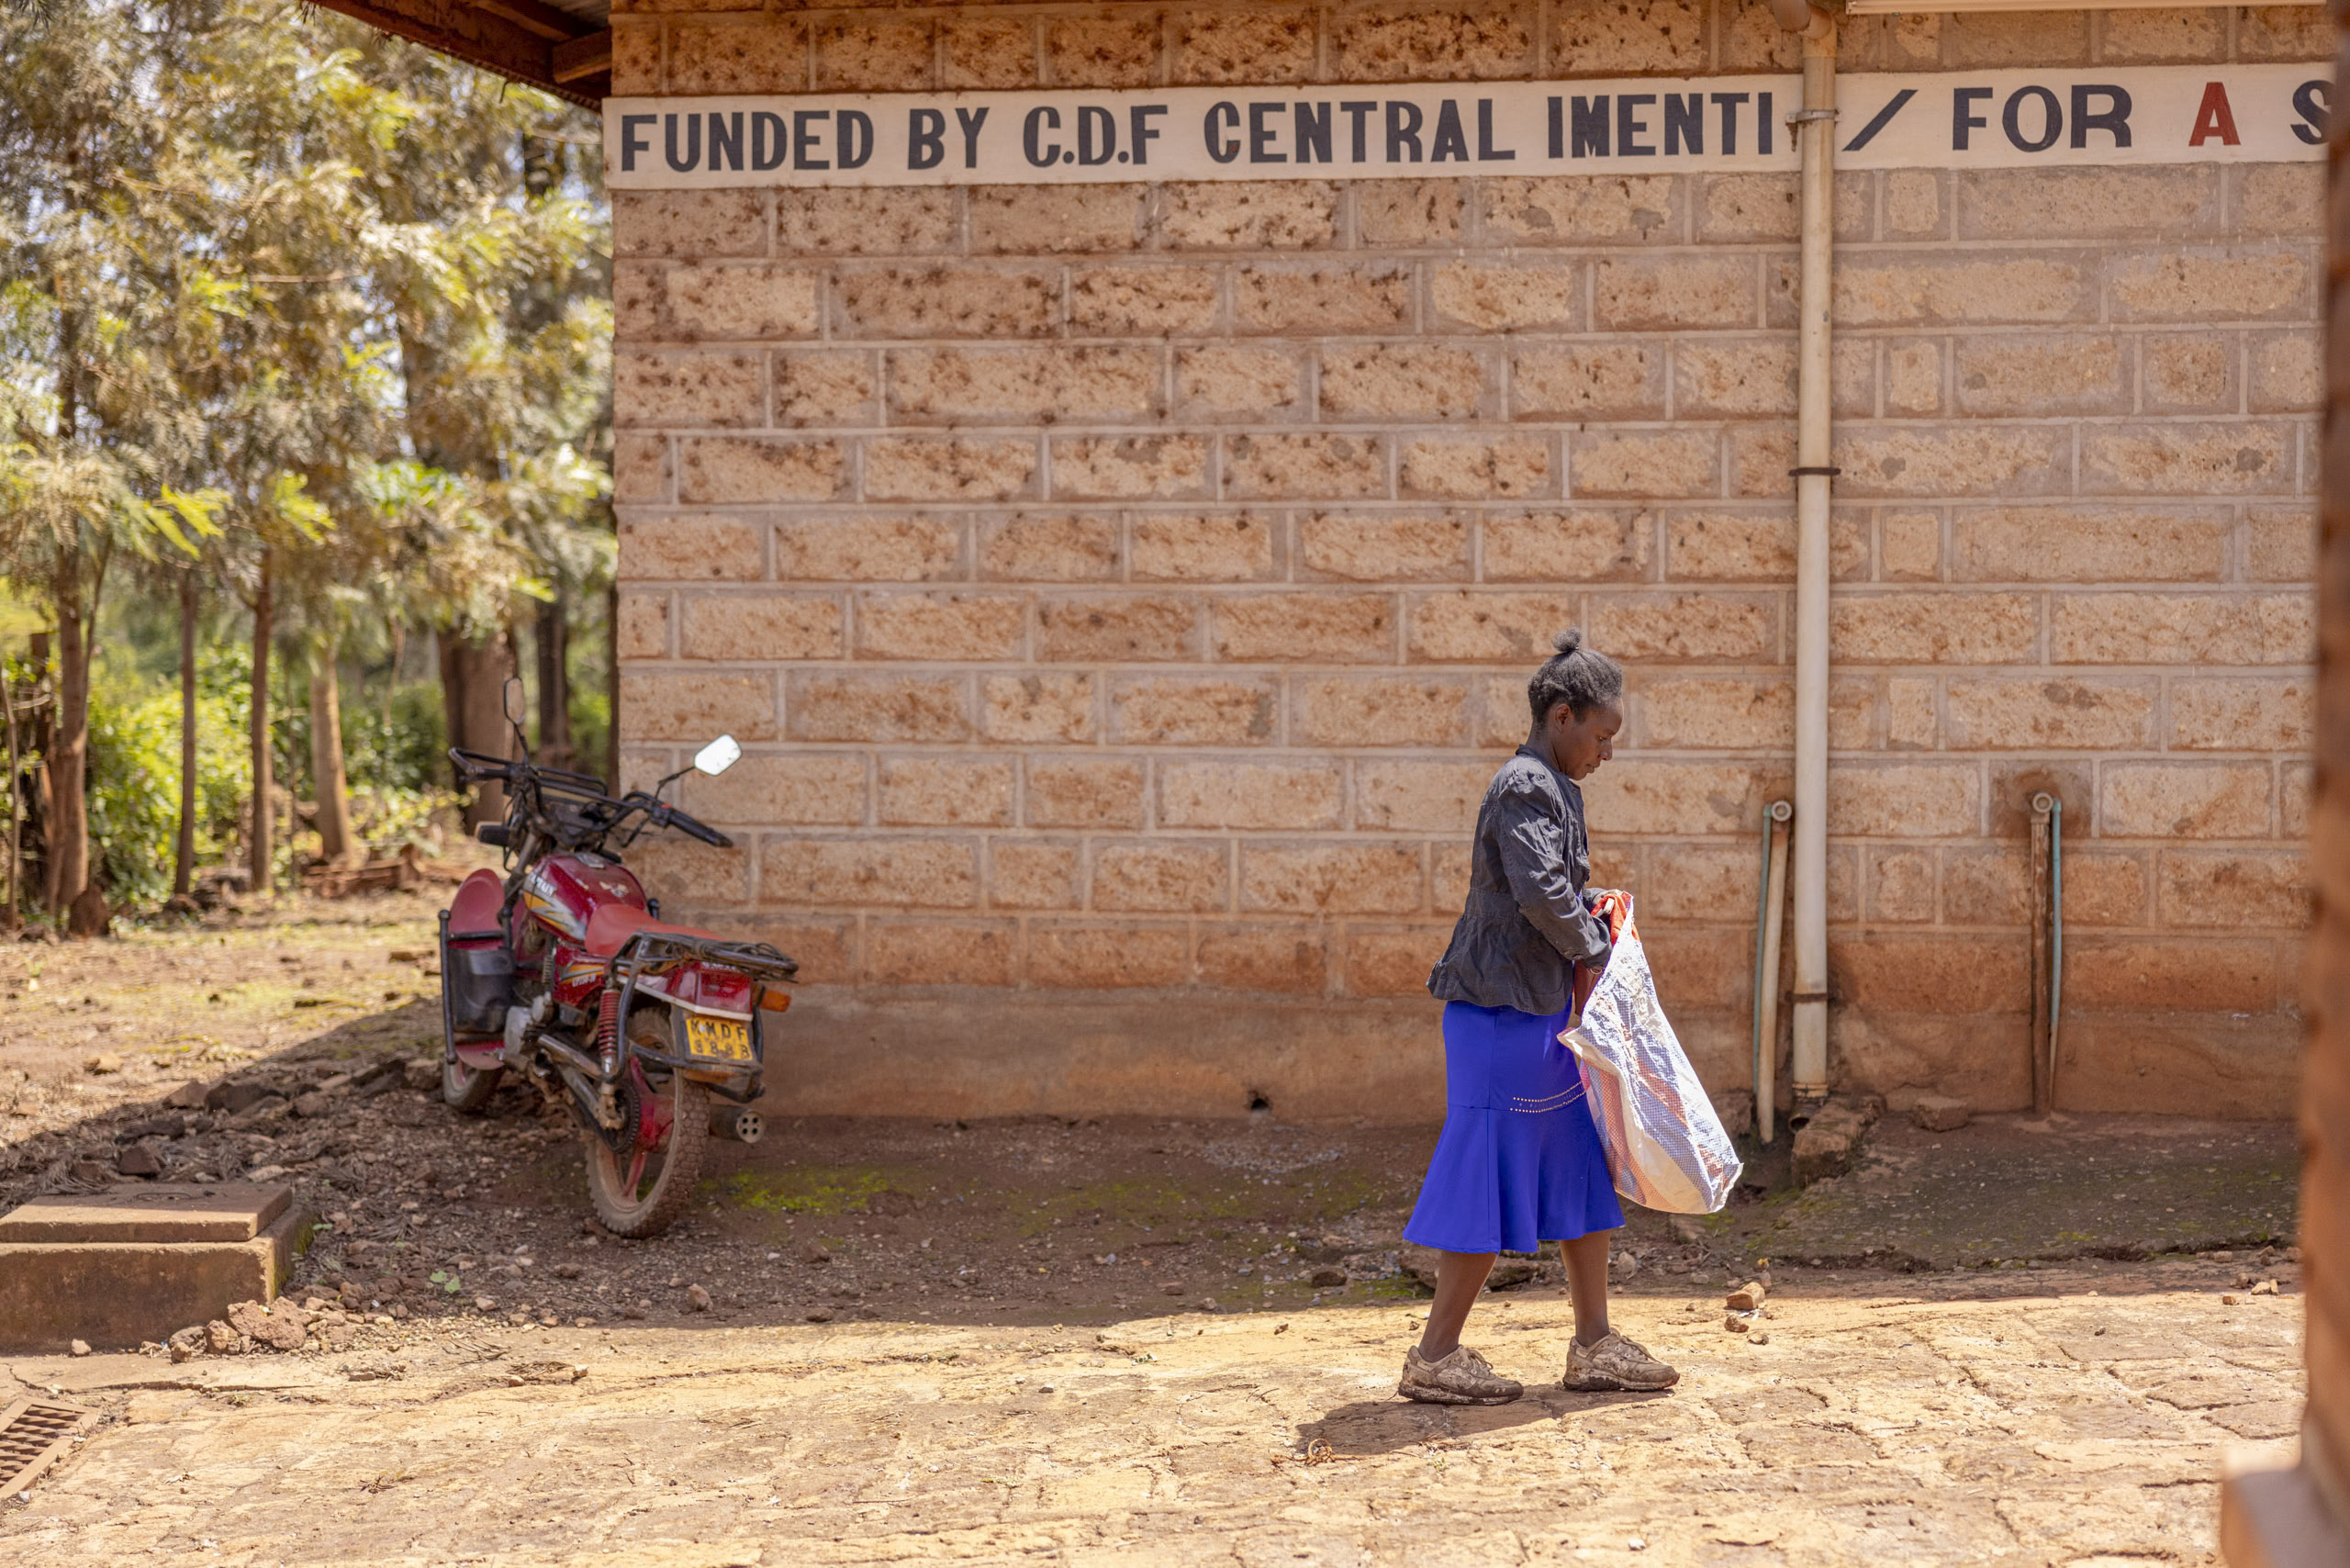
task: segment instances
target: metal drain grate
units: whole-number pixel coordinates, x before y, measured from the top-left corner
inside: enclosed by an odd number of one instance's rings
[[[96,1411],[51,1400],[22,1399],[0,1411],[0,1497],[10,1496],[28,1488],[40,1473],[65,1456],[69,1439],[95,1422]]]

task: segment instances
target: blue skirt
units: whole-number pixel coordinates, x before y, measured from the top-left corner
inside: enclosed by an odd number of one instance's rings
[[[1605,1147],[1589,1111],[1576,1059],[1556,1038],[1567,1026],[1568,1014],[1542,1016],[1456,1002],[1447,1002],[1443,1016],[1448,1098],[1447,1118],[1404,1238],[1436,1249],[1469,1253],[1534,1250],[1544,1241],[1568,1239],[1619,1227],[1626,1222],[1608,1173]]]

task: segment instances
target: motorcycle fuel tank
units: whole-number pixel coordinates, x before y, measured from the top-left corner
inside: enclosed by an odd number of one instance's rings
[[[541,861],[526,875],[521,890],[522,902],[534,917],[558,929],[576,941],[584,940],[587,923],[598,907],[618,902],[644,908],[647,897],[634,875],[617,861],[590,853],[550,855]]]

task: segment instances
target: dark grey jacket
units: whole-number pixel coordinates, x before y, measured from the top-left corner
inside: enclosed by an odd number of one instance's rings
[[[1525,745],[1495,774],[1479,808],[1467,900],[1447,951],[1431,972],[1427,988],[1436,998],[1545,1015],[1565,1012],[1572,1003],[1572,962],[1602,959],[1610,949],[1606,927],[1588,908],[1589,851],[1580,788]]]

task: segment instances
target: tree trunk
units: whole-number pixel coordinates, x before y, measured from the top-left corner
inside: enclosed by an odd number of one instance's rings
[[[390,646],[389,672],[383,688],[380,702],[380,719],[383,729],[388,734],[392,726],[395,698],[402,678],[405,657],[407,626],[396,616],[388,620],[386,630]]]
[[[274,626],[273,580],[274,549],[263,546],[253,610],[250,726],[252,792],[248,847],[251,885],[254,894],[265,895],[272,890],[274,818],[269,690],[269,671]]]
[[[8,805],[9,809],[6,872],[7,901],[5,925],[13,930],[20,924],[22,907],[21,885],[22,879],[21,835],[24,777],[13,682],[8,677],[5,663],[0,663],[0,699],[6,701],[6,730],[9,764]]]
[[[52,699],[38,705],[29,739],[29,751],[34,758],[28,781],[26,819],[30,822],[38,840],[41,881],[39,908],[45,910],[54,904],[54,857],[50,848],[50,826],[54,815],[50,758],[54,749],[56,713],[53,681],[50,670],[51,637],[47,632],[36,632],[28,635],[28,657],[35,696]]]
[[[335,645],[323,642],[313,648],[310,671],[309,696],[311,758],[322,859],[331,866],[345,866],[357,858],[340,722],[339,677]]]
[[[448,633],[442,638],[442,668],[445,715],[451,745],[501,757],[512,756],[511,739],[503,712],[503,682],[513,671],[512,647],[503,633],[474,642]],[[465,810],[464,821],[468,830],[481,823],[502,821],[506,807],[503,787],[495,783],[478,786]]]
[[[174,844],[173,894],[185,897],[192,890],[197,762],[197,730],[196,651],[197,593],[193,572],[183,574],[179,588],[180,633],[179,664],[181,707],[179,814]]]
[[[80,604],[78,593],[58,595],[59,681],[55,730],[50,757],[51,814],[48,826],[50,862],[50,911],[53,916],[62,914],[89,884],[90,857],[85,787],[87,763],[90,633],[95,607]]]
[[[562,767],[574,767],[568,711],[569,698],[567,673],[567,603],[559,589],[554,598],[538,605],[535,633],[539,720],[538,753],[542,760]]]

